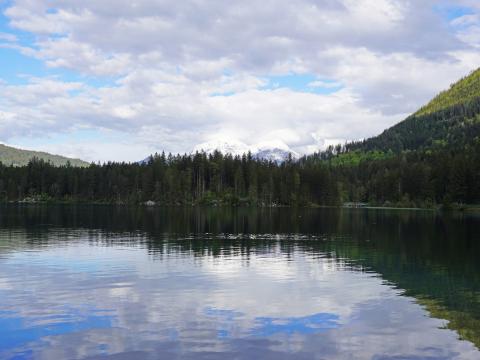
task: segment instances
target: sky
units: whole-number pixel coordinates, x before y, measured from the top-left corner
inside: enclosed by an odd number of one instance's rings
[[[138,161],[155,152],[188,153],[206,144],[226,142],[254,149],[260,145],[285,148],[302,155],[320,150],[329,145],[373,136],[406,117],[439,92],[480,65],[480,2],[476,0],[262,0],[225,1],[221,0],[81,0],[0,0],[0,142],[21,148],[41,150],[91,161]]]

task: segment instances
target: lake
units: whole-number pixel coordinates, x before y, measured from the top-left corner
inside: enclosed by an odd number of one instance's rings
[[[480,215],[415,211],[352,209],[310,209],[150,208],[144,207],[3,205],[0,209],[0,359],[388,359],[480,359]]]

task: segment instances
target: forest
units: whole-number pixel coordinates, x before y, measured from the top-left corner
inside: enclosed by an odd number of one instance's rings
[[[281,164],[255,159],[249,154],[235,157],[217,152],[213,154],[197,153],[193,155],[155,155],[145,164],[109,163],[101,165],[92,164],[88,167],[59,166],[34,158],[26,166],[20,167],[0,165],[0,198],[4,201],[19,201],[34,202],[41,201],[128,204],[154,203],[159,205],[298,206],[340,205],[346,202],[363,202],[376,206],[420,207],[448,206],[452,204],[480,204],[480,144],[478,140],[461,148],[447,148],[432,150],[380,153],[346,152],[338,153],[333,149],[295,161],[289,160]],[[339,161],[344,157],[350,161]]]

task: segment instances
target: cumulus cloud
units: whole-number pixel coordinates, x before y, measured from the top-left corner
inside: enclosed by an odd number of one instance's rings
[[[138,151],[105,151],[96,160],[129,160],[141,150],[187,152],[205,141],[228,139],[252,145],[257,143],[282,142],[298,153],[312,152],[334,141],[343,141],[372,136],[414,111],[437,92],[478,66],[478,9],[473,2],[463,1],[471,12],[453,19],[445,19],[435,8],[437,1],[429,0],[415,3],[401,0],[303,0],[296,2],[282,0],[229,2],[219,1],[81,1],[15,0],[3,11],[12,29],[33,34],[33,43],[19,45],[14,34],[0,34],[7,46],[44,63],[48,68],[72,71],[80,80],[36,76],[22,84],[0,83],[0,112],[0,131],[0,141],[31,136],[50,136],[61,131],[74,134],[81,128],[124,132]],[[304,91],[283,86],[271,89],[267,77],[277,75],[295,76],[307,74],[318,80],[311,82]],[[319,87],[332,90],[324,94],[308,91]],[[81,150],[83,141],[73,140]],[[97,79],[102,85],[92,84],[91,79]]]

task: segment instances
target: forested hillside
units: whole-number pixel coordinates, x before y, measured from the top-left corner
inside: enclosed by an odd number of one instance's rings
[[[403,151],[422,150],[430,149],[434,151],[446,147],[459,148],[470,145],[480,137],[480,68],[451,86],[449,90],[442,92],[417,112],[398,124],[386,130],[378,136],[359,142],[347,144],[342,152],[359,151],[363,152],[374,151],[399,153]]]
[[[12,147],[0,144],[0,162],[7,165],[22,166],[27,165],[29,161],[33,158],[41,159],[47,161],[56,166],[65,165],[69,162],[73,166],[87,166],[90,164],[79,159],[75,159],[67,158],[62,156],[49,154],[49,153],[25,150]]]
[[[351,151],[359,150],[364,152],[375,151],[399,153],[403,151],[424,150],[431,150],[435,151],[446,147],[457,148],[461,148],[478,140],[480,133],[480,96],[463,104],[458,104],[442,110],[424,115],[412,115],[400,123],[386,130],[379,136],[360,142],[347,144],[345,148],[346,152]]]
[[[371,204],[399,206],[434,206],[440,204],[461,203],[480,204],[480,72],[477,70],[451,87],[448,91],[443,92],[419,111],[398,124],[386,130],[378,136],[362,141],[331,147],[326,151],[308,157],[303,161],[328,163],[339,182],[339,193],[342,200],[367,202]]]
[[[449,108],[455,105],[466,104],[480,96],[480,69],[478,69],[454,84],[447,90],[442,92],[416,113],[417,116],[424,115],[440,111],[444,109]]]

